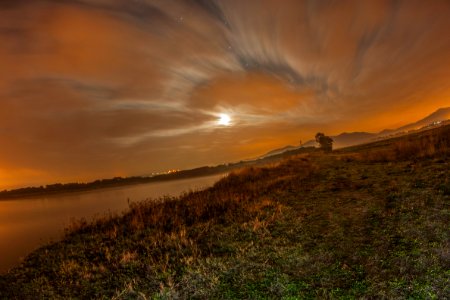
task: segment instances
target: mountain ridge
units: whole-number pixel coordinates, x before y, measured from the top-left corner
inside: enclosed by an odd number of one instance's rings
[[[413,123],[407,124],[395,129],[385,129],[377,133],[366,132],[362,131],[348,132],[344,132],[331,137],[334,141],[334,148],[341,148],[360,144],[391,137],[394,135],[401,134],[412,130],[416,130],[428,126],[433,126],[433,125],[433,123],[442,122],[450,119],[450,107],[442,107],[429,115]],[[295,146],[290,145],[272,150],[261,156],[262,158],[282,153],[288,151],[306,147],[316,146],[315,140],[309,140],[301,145]]]

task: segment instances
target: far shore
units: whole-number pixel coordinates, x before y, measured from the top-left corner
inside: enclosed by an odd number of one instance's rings
[[[219,172],[215,173],[201,174],[196,175],[175,177],[171,176],[165,176],[166,174],[153,177],[142,177],[140,181],[132,180],[127,180],[127,178],[123,178],[124,180],[113,183],[94,186],[89,186],[89,184],[79,184],[81,187],[73,188],[52,190],[48,190],[45,188],[41,189],[40,187],[24,188],[27,189],[35,189],[35,191],[24,192],[20,193],[20,189],[0,192],[0,201],[5,201],[14,200],[39,198],[47,196],[57,196],[90,192],[99,190],[114,189],[120,188],[128,186],[139,185],[172,181],[192,179],[193,178],[205,177],[223,174],[227,174],[229,172]]]

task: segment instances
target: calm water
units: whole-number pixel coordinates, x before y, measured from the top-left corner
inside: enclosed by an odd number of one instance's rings
[[[65,229],[73,220],[84,218],[89,220],[96,216],[103,215],[109,212],[122,212],[128,208],[128,199],[132,202],[140,201],[149,198],[154,198],[166,195],[175,196],[185,191],[202,189],[208,187],[224,176],[224,174],[211,176],[166,182],[154,183],[99,190],[87,192],[49,196],[40,198],[0,201],[0,272],[4,272],[16,265],[28,254],[38,247],[48,242],[58,240],[62,235]]]

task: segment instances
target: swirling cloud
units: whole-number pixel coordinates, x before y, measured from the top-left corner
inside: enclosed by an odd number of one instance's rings
[[[333,134],[346,130],[379,130],[408,123],[450,103],[450,39],[446,29],[450,27],[450,5],[448,1],[346,1],[248,0],[207,1],[123,0],[17,0],[0,2],[0,168],[12,174],[36,174],[40,175],[9,178],[7,186],[71,180],[87,180],[115,175],[136,175],[173,168],[185,168],[236,160],[261,154],[272,148],[310,138],[318,129]],[[219,113],[228,113],[233,119],[233,126],[225,128],[215,125]]]

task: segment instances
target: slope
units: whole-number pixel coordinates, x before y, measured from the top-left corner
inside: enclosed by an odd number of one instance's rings
[[[187,193],[179,198],[144,202],[133,205],[124,216],[105,217],[92,224],[76,223],[63,241],[43,247],[28,257],[21,266],[0,277],[0,299],[66,298],[165,299],[169,298],[220,299],[297,298],[302,299],[325,298],[444,298],[449,294],[448,281],[448,234],[450,185],[448,176],[450,147],[450,125],[389,141],[384,141],[327,155],[316,153],[304,154],[270,167],[251,168],[232,174],[205,191]]]

